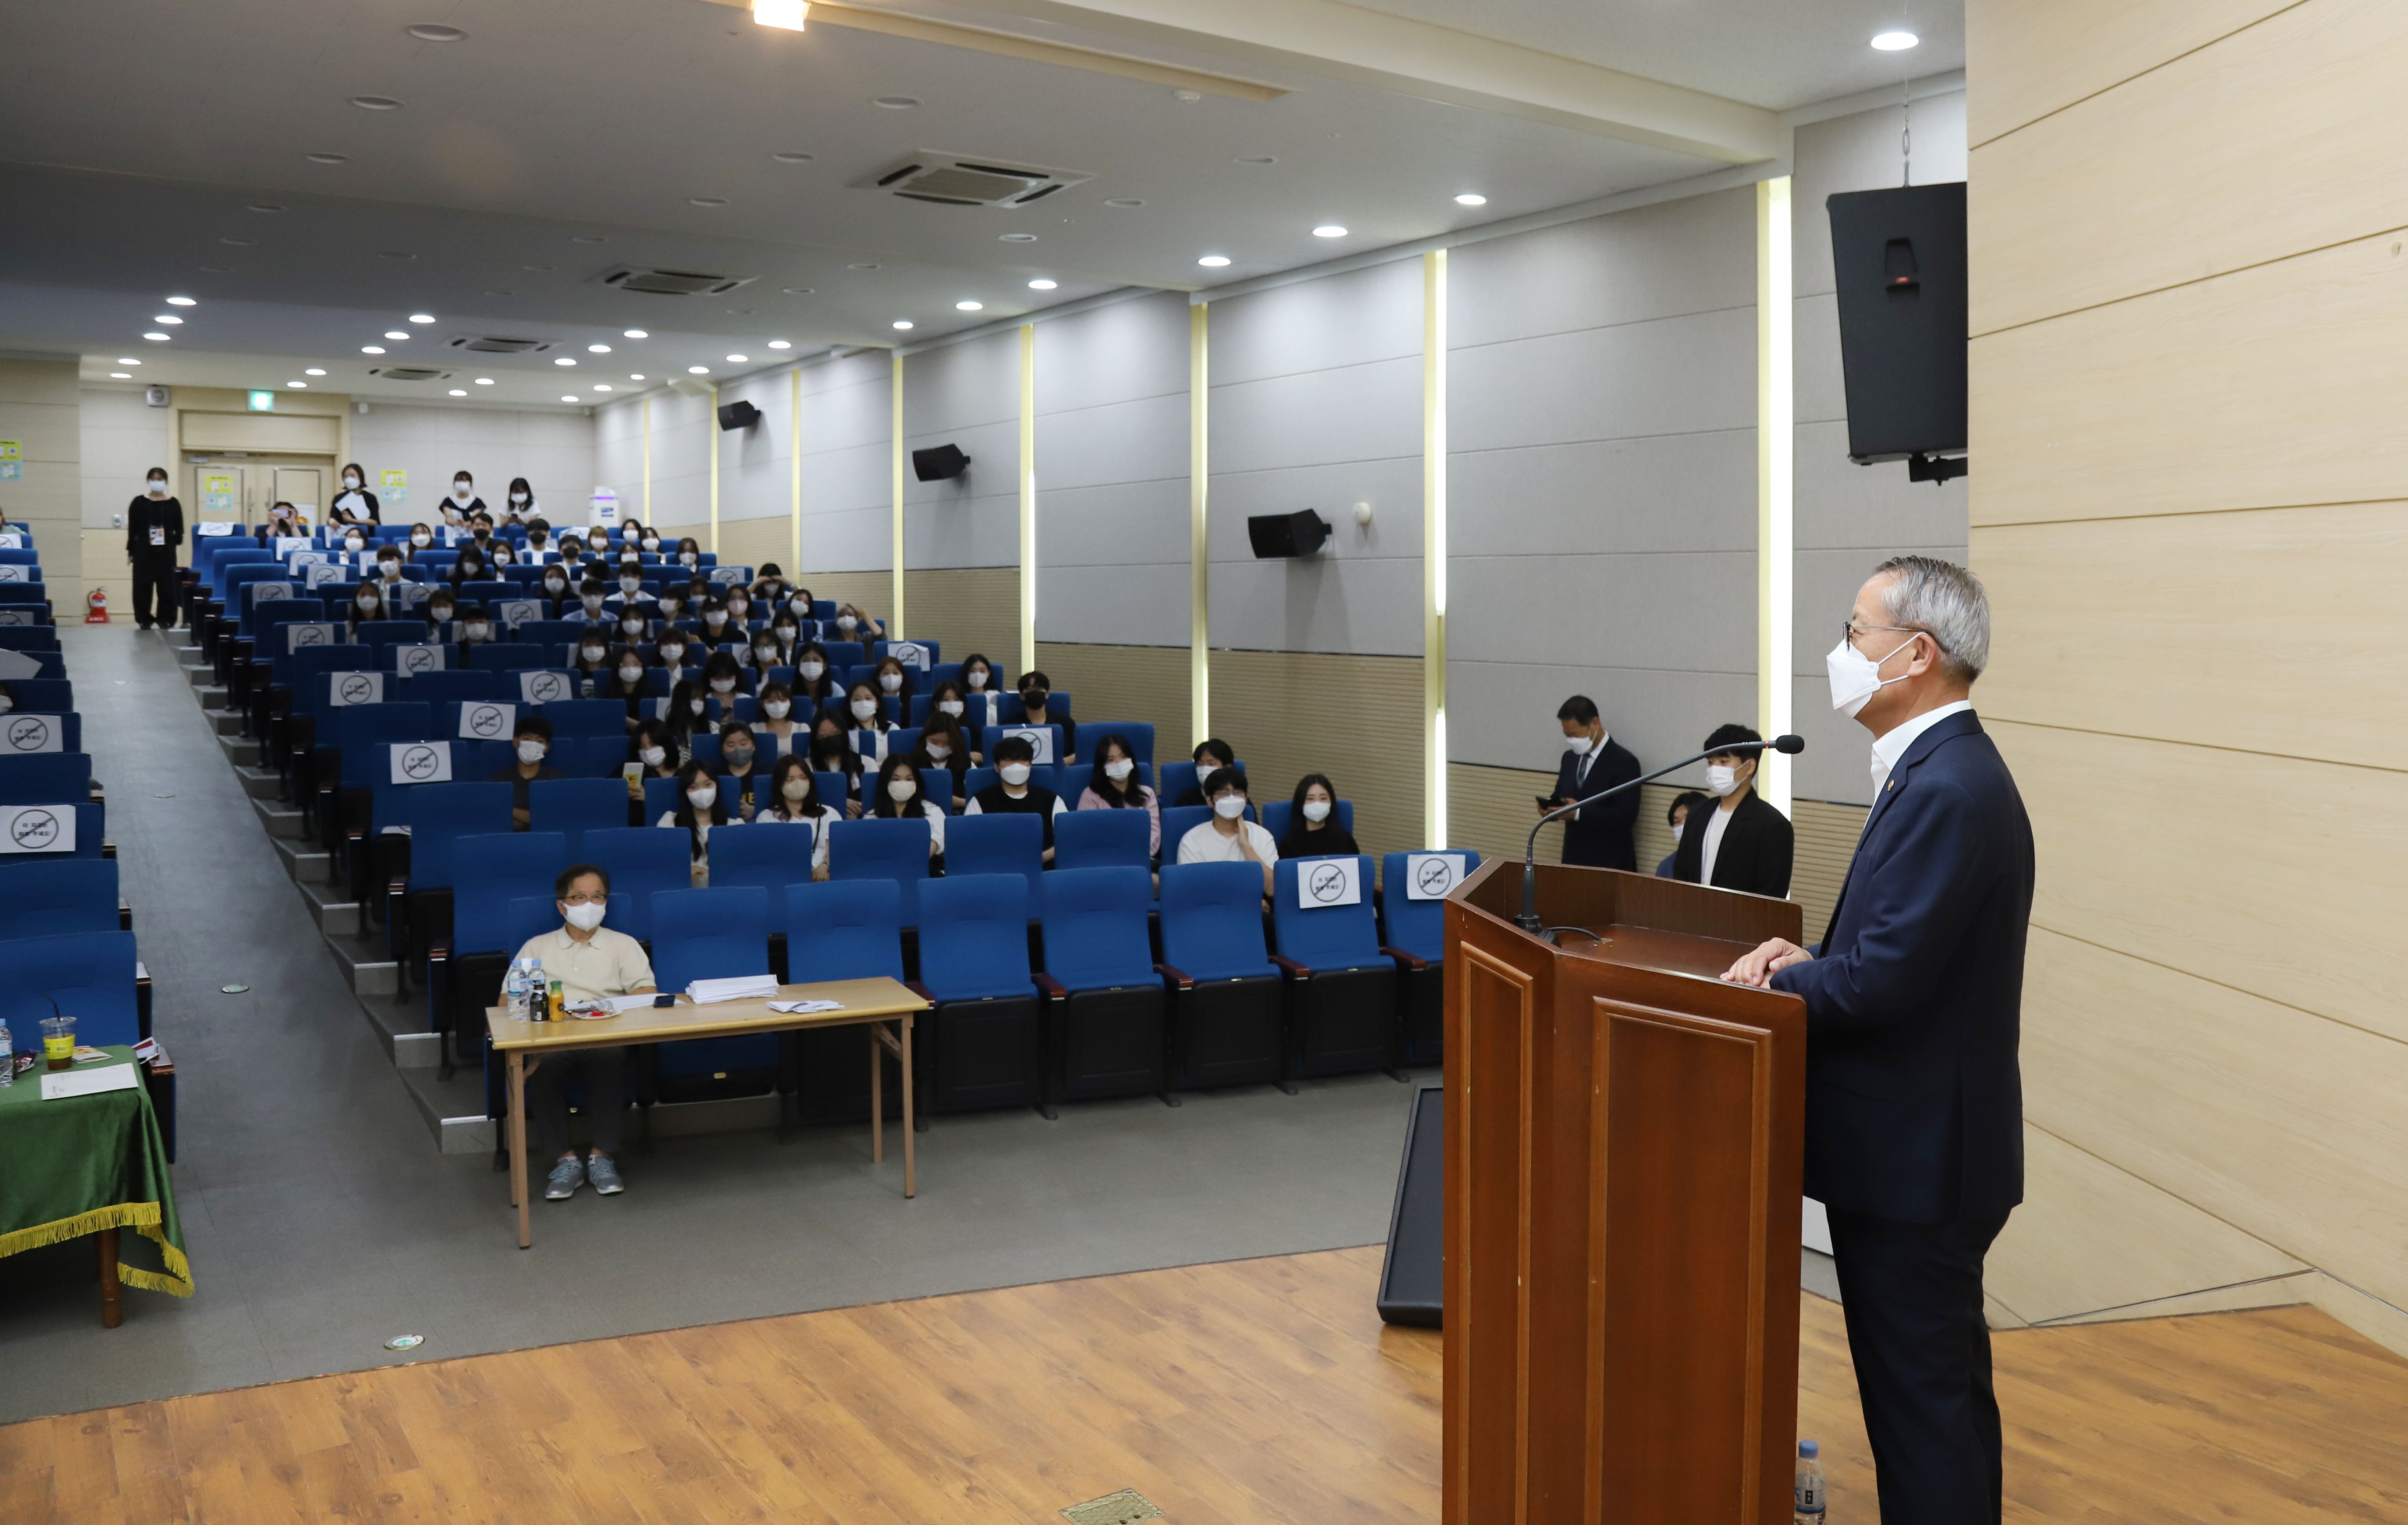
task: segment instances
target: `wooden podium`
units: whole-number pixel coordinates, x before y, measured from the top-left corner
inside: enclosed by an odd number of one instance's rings
[[[1541,865],[1537,907],[1547,926],[1583,928],[1554,945],[1518,929],[1523,864],[1493,857],[1446,906],[1443,1519],[1446,1525],[1787,1525],[1796,1440],[1805,1008],[1796,997],[1727,985],[1715,978],[1740,954],[1770,936],[1801,940],[1797,904],[1620,871]]]

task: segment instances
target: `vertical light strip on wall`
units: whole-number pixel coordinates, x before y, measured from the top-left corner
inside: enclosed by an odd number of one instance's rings
[[[891,638],[897,640],[905,639],[904,523],[905,500],[904,473],[905,440],[904,426],[904,356],[896,351],[891,360],[891,454],[892,497],[890,562],[891,569]]]
[[[802,479],[800,425],[801,422],[801,393],[799,368],[790,372],[791,404],[790,440],[792,546],[790,562],[787,568],[788,576],[798,580],[805,576],[802,559]]]
[[[1208,509],[1209,503],[1209,303],[1191,304],[1190,422],[1191,425],[1191,751],[1210,738]]]
[[[1035,632],[1038,580],[1036,512],[1034,353],[1034,323],[1020,327],[1019,412],[1019,504],[1020,672],[1025,672],[1037,667]]]
[[[704,424],[710,451],[710,486],[709,490],[710,531],[709,549],[715,554],[720,550],[720,502],[721,446],[720,432],[717,425],[717,409],[719,405],[719,389],[715,383],[710,386],[709,410]]]
[[[642,487],[643,523],[648,527],[655,527],[652,491],[652,397],[648,395],[642,399],[641,423]]]
[[[1784,176],[1758,182],[1758,689],[1759,729],[1768,737],[1789,732],[1793,720],[1794,676],[1793,641],[1794,540],[1793,460],[1794,443],[1792,333],[1793,316],[1791,178]],[[1758,792],[1784,814],[1792,813],[1792,774],[1788,756],[1767,752]]]
[[[1446,701],[1447,490],[1447,250],[1425,253],[1424,399],[1425,741],[1425,846],[1435,850],[1448,844]]]

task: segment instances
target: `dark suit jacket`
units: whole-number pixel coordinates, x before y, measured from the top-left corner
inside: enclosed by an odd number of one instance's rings
[[[1794,830],[1790,820],[1752,790],[1730,814],[1716,855],[1713,886],[1776,898],[1788,895],[1794,855]],[[1672,877],[1690,883],[1700,883],[1704,841],[1711,810],[1718,808],[1718,800],[1709,807],[1693,807],[1676,854]]]
[[[1632,789],[1566,818],[1562,859],[1565,863],[1636,871],[1632,831],[1641,805],[1641,790]],[[1584,759],[1567,751],[1563,755],[1554,794],[1557,799],[1568,802],[1639,778],[1641,769],[1634,755],[1609,737],[1583,781],[1578,768]]]
[[[142,554],[157,549],[170,554],[184,542],[184,529],[180,501],[172,495],[155,502],[145,494],[132,498],[126,516],[127,548],[129,557],[138,559]],[[155,525],[165,531],[165,545],[156,549],[150,544],[150,531]]]
[[[1801,995],[1810,1013],[1804,1184],[1808,1193],[1834,1207],[1896,1220],[1928,1224],[2003,1216],[2023,1198],[2019,1039],[2020,997],[2034,874],[2033,835],[2018,792],[1997,748],[1970,712],[1938,722],[1907,748],[1870,811],[1825,939],[1810,961],[1776,972],[1772,987]]]

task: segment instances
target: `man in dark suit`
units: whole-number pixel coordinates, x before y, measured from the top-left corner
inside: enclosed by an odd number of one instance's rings
[[[1724,978],[1799,994],[1809,1010],[1805,1189],[1828,1205],[1843,1304],[1885,1525],[1995,1525],[2001,1516],[2001,1431],[1984,1315],[1983,1259],[2023,1192],[2018,1013],[2035,862],[2028,819],[2004,761],[1972,712],[1968,691],[1987,662],[1988,611],[1981,584],[1965,569],[1934,558],[1903,555],[1879,567],[1858,593],[1843,640],[1828,656],[1834,707],[1873,731],[1872,804],[1825,939],[1809,950],[1774,939],[1740,959]]]
[[[1558,717],[1566,745],[1553,798],[1538,806],[1541,814],[1639,777],[1641,770],[1634,755],[1610,739],[1593,699],[1575,695],[1559,707]],[[1601,803],[1583,809],[1565,818],[1562,861],[1566,864],[1636,870],[1633,828],[1640,804],[1640,790],[1632,789]]]
[[[1761,752],[1753,747],[1723,753],[1713,749],[1762,741],[1757,732],[1744,726],[1727,724],[1709,735],[1702,749],[1709,752],[1707,794],[1714,797],[1713,807],[1692,809],[1675,852],[1671,878],[1747,893],[1784,899],[1788,893],[1794,856],[1794,832],[1790,821],[1753,789]]]

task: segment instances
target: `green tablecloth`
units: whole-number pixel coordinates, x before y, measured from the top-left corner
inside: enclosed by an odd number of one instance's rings
[[[130,1228],[158,1246],[164,1270],[144,1269],[121,1257],[120,1278],[126,1285],[189,1297],[194,1291],[160,1131],[144,1086],[50,1101],[42,1100],[40,1081],[45,1072],[37,1066],[0,1091],[0,1257],[116,1228]],[[110,1046],[108,1051],[128,1065],[136,1063],[129,1047]],[[104,1071],[109,1067],[95,1063],[79,1069]]]

